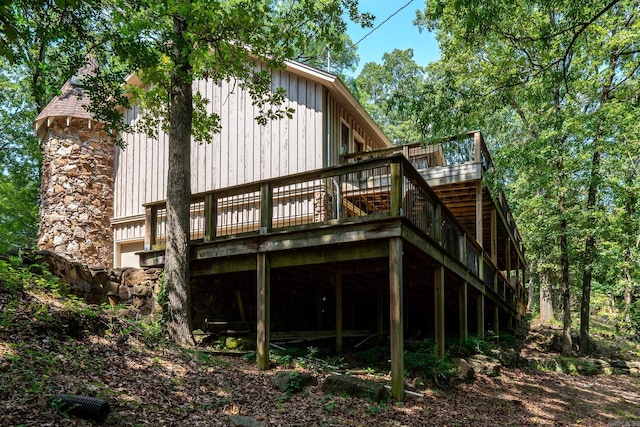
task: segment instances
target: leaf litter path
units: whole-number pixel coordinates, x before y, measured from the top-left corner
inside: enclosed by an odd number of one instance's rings
[[[67,419],[54,411],[48,403],[47,393],[61,392],[98,396],[109,401],[112,411],[104,426],[227,426],[227,414],[247,415],[272,426],[524,426],[572,426],[640,425],[640,378],[629,376],[573,376],[565,374],[504,368],[498,378],[478,376],[474,382],[455,386],[442,390],[426,390],[423,397],[409,396],[402,404],[378,403],[363,399],[324,395],[319,384],[288,398],[274,388],[270,380],[275,371],[259,371],[250,363],[234,357],[213,357],[209,354],[163,346],[150,347],[130,336],[125,342],[116,342],[95,336],[84,339],[59,342],[42,337],[39,341],[32,338],[16,350],[24,360],[37,351],[42,362],[51,363],[56,370],[49,370],[38,391],[30,391],[21,374],[11,375],[18,368],[15,355],[4,366],[0,413],[0,425],[51,426],[89,426],[92,422],[72,417]],[[320,383],[325,373],[316,373]]]
[[[250,416],[270,426],[630,426],[640,426],[640,377],[626,375],[604,376],[582,376],[518,369],[503,369],[499,377],[491,378],[480,375],[471,384],[464,383],[440,390],[430,389],[423,391],[424,397],[408,395],[404,403],[376,403],[366,399],[326,395],[321,390],[322,379],[329,373],[311,372],[319,378],[317,384],[294,396],[285,396],[270,383],[275,371],[259,371],[253,363],[234,357],[215,356],[207,353],[144,340],[144,334],[113,327],[114,319],[100,315],[89,328],[84,324],[76,338],[69,337],[75,318],[63,309],[53,310],[59,304],[21,294],[13,306],[5,293],[0,292],[0,307],[3,320],[0,324],[0,426],[94,426],[91,421],[61,415],[51,407],[49,396],[58,392],[104,398],[113,409],[103,426],[228,426],[227,414]],[[370,380],[388,382],[390,378],[370,376]]]

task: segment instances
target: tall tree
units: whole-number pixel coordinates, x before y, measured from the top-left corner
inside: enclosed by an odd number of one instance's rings
[[[425,77],[425,70],[414,61],[412,49],[402,50],[396,49],[389,53],[383,53],[382,64],[372,62],[366,63],[355,80],[355,92],[362,104],[391,140],[398,144],[416,142],[420,140],[416,118],[413,113],[412,105],[416,102],[416,95],[420,93]]]
[[[556,262],[563,304],[563,353],[571,352],[570,320],[572,265],[582,270],[581,350],[588,353],[588,320],[592,272],[597,261],[597,241],[602,229],[598,213],[608,202],[600,196],[602,188],[602,156],[614,155],[619,146],[616,141],[630,129],[621,125],[611,111],[637,109],[628,91],[637,82],[640,65],[638,30],[638,4],[632,1],[556,2],[491,0],[481,3],[470,1],[448,2],[443,1],[429,2],[425,12],[418,15],[418,22],[436,31],[443,51],[442,60],[430,69],[430,79],[434,79],[423,96],[432,108],[442,106],[444,111],[423,113],[423,130],[427,133],[437,132],[443,123],[449,127],[455,126],[448,114],[463,123],[476,122],[475,127],[486,127],[500,153],[495,161],[508,171],[503,177],[511,190],[521,192],[523,200],[535,195],[531,190],[540,188],[547,198],[557,202],[537,218],[536,233],[556,238]],[[524,175],[532,185],[515,187],[514,175]],[[518,205],[517,216],[526,213],[528,202]],[[541,252],[539,259],[553,260]],[[583,240],[581,250],[576,236]]]
[[[234,79],[249,92],[260,111],[257,118],[260,123],[287,116],[291,112],[280,107],[285,95],[284,89],[272,88],[269,68],[282,67],[284,59],[295,57],[312,46],[323,44],[335,46],[346,29],[343,17],[345,12],[353,20],[366,24],[370,23],[372,16],[358,12],[356,0],[260,0],[256,1],[238,0],[219,1],[215,0],[140,0],[132,4],[124,2],[112,10],[112,17],[117,25],[111,45],[117,57],[123,60],[152,89],[135,91],[135,101],[139,103],[146,115],[147,130],[152,131],[159,121],[169,135],[169,167],[167,187],[167,240],[165,256],[165,284],[169,295],[167,329],[173,340],[185,344],[192,344],[190,308],[189,263],[190,148],[191,139],[206,143],[219,128],[218,115],[206,113],[206,101],[203,95],[192,92],[192,82],[204,76],[215,80]],[[257,66],[258,61],[267,65],[265,70]]]

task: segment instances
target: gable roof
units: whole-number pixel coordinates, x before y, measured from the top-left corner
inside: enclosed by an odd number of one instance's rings
[[[299,62],[293,61],[285,61],[286,70],[295,74],[303,76],[311,80],[321,84],[328,89],[333,96],[342,103],[346,110],[355,118],[360,119],[359,124],[368,132],[377,136],[389,147],[393,146],[392,142],[368,113],[346,86],[338,76]]]
[[[285,63],[285,70],[294,74],[315,82],[328,89],[332,96],[342,103],[344,107],[354,118],[358,119],[359,124],[369,133],[378,137],[386,145],[390,147],[393,146],[392,141],[387,137],[379,126],[371,117],[338,76],[311,66],[292,60],[287,60]],[[126,83],[141,87],[143,84],[136,74],[131,74],[126,79]]]

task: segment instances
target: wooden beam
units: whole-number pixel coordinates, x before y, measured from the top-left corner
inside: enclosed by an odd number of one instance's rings
[[[363,241],[367,241],[367,247],[372,240],[384,239],[400,235],[402,231],[402,219],[390,220],[388,218],[384,220],[340,225],[338,226],[316,227],[312,229],[282,232],[259,236],[255,234],[247,237],[217,240],[213,242],[192,244],[192,260],[197,260],[247,254],[254,254],[258,251],[263,252],[272,252],[286,250],[295,250],[307,248],[315,248],[323,246],[330,246],[334,248],[338,245]],[[386,248],[382,256],[386,256],[387,250]]]
[[[498,336],[499,334],[500,329],[499,322],[499,307],[496,303],[493,314],[493,327],[495,335]]]
[[[334,275],[335,295],[336,303],[335,311],[336,319],[336,353],[341,354],[343,350],[343,339],[342,335],[343,329],[343,298],[342,277],[340,273],[336,272]]]
[[[404,344],[403,321],[403,264],[402,260],[403,244],[401,238],[393,238],[389,240],[389,272],[390,294],[390,324],[391,382],[392,396],[398,401],[402,401],[404,397]]]
[[[199,261],[197,263],[192,263],[191,274],[192,277],[198,277],[221,274],[256,270],[256,258],[254,254],[231,257],[227,257],[222,259]]]
[[[257,271],[257,368],[263,370],[269,369],[270,362],[269,357],[270,325],[270,268],[268,255],[264,253],[258,253],[256,269]]]
[[[485,338],[485,297],[482,293],[477,296],[477,336],[480,340]]]
[[[445,355],[445,300],[444,296],[445,290],[445,271],[443,266],[439,266],[434,269],[434,299],[435,339],[435,344],[437,353],[439,358],[443,359]]]
[[[459,289],[459,309],[458,307],[459,314],[460,336],[460,341],[465,342],[468,337],[468,306],[467,302],[468,296],[468,290],[466,281],[462,283]]]

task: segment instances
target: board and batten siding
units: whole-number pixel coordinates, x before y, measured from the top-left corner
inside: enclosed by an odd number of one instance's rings
[[[388,147],[383,141],[368,134],[357,120],[348,112],[346,108],[329,93],[327,93],[327,110],[329,125],[330,152],[329,159],[330,157],[329,165],[338,165],[341,153],[342,129],[344,124],[350,129],[348,153],[354,152],[354,139],[358,139],[363,145],[364,150],[378,149]]]
[[[193,88],[209,100],[207,110],[220,115],[221,132],[213,135],[210,143],[192,144],[192,192],[196,193],[320,168],[324,166],[326,155],[323,140],[323,95],[324,89],[322,85],[286,71],[273,72],[273,86],[286,88],[288,96],[284,108],[294,108],[293,118],[269,121],[265,126],[261,126],[255,121],[258,111],[247,92],[242,89],[237,81],[223,81],[201,80],[194,82]],[[143,203],[166,199],[166,177],[168,165],[168,136],[159,128],[156,140],[141,133],[128,133],[123,136],[127,148],[117,149],[114,200],[114,229],[116,242],[144,238],[144,229],[138,225],[144,214]],[[140,111],[136,106],[125,112],[124,120],[133,126],[140,118]]]

